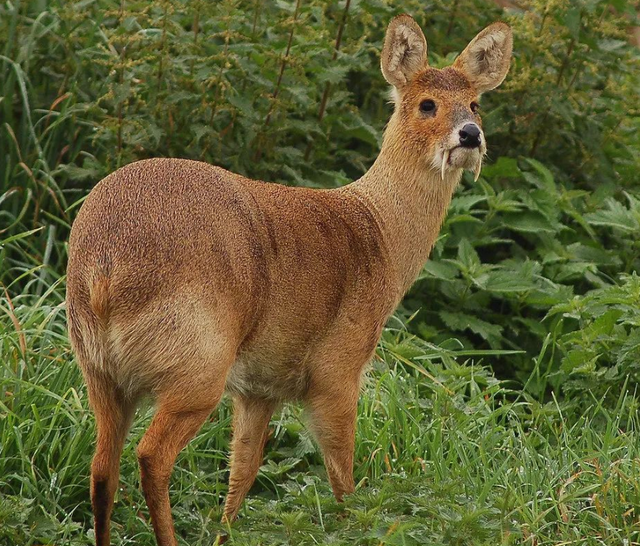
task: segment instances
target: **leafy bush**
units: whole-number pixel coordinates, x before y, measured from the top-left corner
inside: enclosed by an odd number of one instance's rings
[[[387,21],[397,11],[411,12],[428,32],[434,65],[448,64],[480,27],[502,16],[513,25],[516,38],[514,66],[503,88],[487,97],[485,119],[492,155],[537,156],[561,173],[560,182],[601,187],[622,179],[625,186],[638,167],[638,137],[633,122],[637,117],[637,52],[622,40],[629,23],[621,18],[634,13],[632,2],[616,2],[617,13],[604,0],[575,2],[534,0],[522,4],[525,9],[504,14],[495,6],[479,0],[422,2],[406,0],[392,8],[375,0],[328,6],[320,2],[181,1],[70,4],[53,0],[45,4],[10,4],[0,7],[0,44],[3,48],[0,157],[6,158],[1,188],[8,201],[11,220],[21,218],[23,227],[60,224],[65,227],[56,237],[63,238],[75,211],[67,208],[100,178],[120,165],[143,157],[165,155],[204,159],[242,173],[269,180],[329,186],[341,184],[362,174],[377,152],[381,130],[389,115],[385,85],[378,70],[378,53]],[[39,234],[41,248],[46,244],[45,232]]]
[[[622,284],[594,290],[585,295],[557,305],[552,308],[549,315],[562,317],[562,322],[577,323],[558,339],[562,352],[561,366],[553,378],[555,382],[561,383],[566,391],[571,392],[587,390],[598,396],[603,396],[612,389],[615,397],[618,388],[622,385],[633,384],[637,386],[640,381],[640,315],[637,311],[640,307],[640,278],[634,274],[622,278]]]
[[[521,355],[512,355],[496,366],[500,374],[525,380],[537,364],[535,358],[550,334],[556,338],[576,326],[560,320],[549,310],[593,289],[606,286],[621,274],[636,271],[640,265],[636,239],[629,237],[637,221],[638,200],[627,194],[627,205],[611,198],[602,203],[590,191],[570,190],[557,183],[550,171],[537,161],[502,158],[486,169],[478,185],[468,185],[454,198],[451,212],[430,261],[405,301],[406,316],[419,311],[414,323],[421,336],[439,342],[451,336],[451,332],[469,348],[486,345],[491,348],[524,350]],[[563,347],[549,359],[548,370],[556,372],[562,361]],[[429,304],[425,305],[422,298],[429,294]]]

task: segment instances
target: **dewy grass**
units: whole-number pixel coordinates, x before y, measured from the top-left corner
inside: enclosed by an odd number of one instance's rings
[[[400,330],[387,330],[377,358],[366,377],[360,403],[356,455],[357,492],[340,505],[334,501],[316,448],[302,425],[305,415],[297,406],[286,406],[272,421],[272,436],[266,448],[264,465],[237,522],[227,529],[218,523],[226,487],[230,408],[224,403],[180,457],[171,484],[177,529],[185,545],[209,545],[220,531],[229,535],[230,544],[348,544],[353,545],[410,544],[500,545],[517,544],[631,545],[640,543],[639,423],[636,398],[623,389],[614,408],[596,399],[583,406],[554,400],[543,405],[505,387],[467,350],[458,358],[453,350],[438,349]],[[66,335],[61,283],[56,282],[39,297],[26,294],[0,303],[0,544],[86,544],[92,536],[88,488],[89,467],[94,445],[94,427],[81,377],[71,356]],[[139,485],[135,446],[150,418],[151,407],[142,407],[123,455],[121,482],[113,517],[114,543],[152,545],[154,541]]]

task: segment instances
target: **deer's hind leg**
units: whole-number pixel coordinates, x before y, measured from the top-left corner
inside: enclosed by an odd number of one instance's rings
[[[184,373],[167,381],[167,386],[158,396],[156,413],[147,431],[140,442],[137,451],[141,474],[141,483],[151,518],[158,546],[176,546],[176,542],[169,496],[169,483],[175,461],[179,453],[198,431],[218,403],[223,393],[227,372],[233,361],[234,354],[220,355],[217,361],[191,367],[199,372],[190,374]]]
[[[121,453],[135,410],[135,401],[128,399],[115,384],[112,378],[98,371],[85,368],[84,375],[87,385],[90,404],[95,412],[97,433],[97,445],[91,468],[91,478],[90,493],[94,518],[96,546],[108,546],[110,541],[110,520],[115,493],[118,485]]]

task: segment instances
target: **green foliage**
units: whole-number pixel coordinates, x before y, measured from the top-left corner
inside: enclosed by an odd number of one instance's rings
[[[626,1],[613,3],[598,1],[528,0],[522,3],[526,11],[513,20],[516,39],[516,69],[505,83],[505,95],[499,99],[504,106],[495,113],[497,133],[489,135],[492,141],[512,156],[516,154],[544,159],[545,163],[563,174],[562,181],[594,189],[604,186],[633,184],[633,178],[638,166],[638,137],[636,129],[638,120],[638,50],[628,46],[626,28],[638,17],[633,4]]]
[[[559,388],[563,374],[556,374],[563,365],[567,345],[558,340],[569,333],[583,334],[578,323],[558,319],[557,313],[549,310],[573,304],[574,298],[595,288],[609,286],[612,279],[639,270],[638,238],[631,236],[638,224],[638,199],[629,194],[623,195],[624,201],[602,197],[585,190],[568,189],[557,182],[551,172],[537,161],[502,158],[486,168],[479,183],[465,186],[453,200],[451,211],[431,259],[404,304],[408,314],[418,312],[415,329],[424,337],[439,342],[451,337],[451,332],[468,347],[486,346],[498,349],[521,349],[524,353],[503,360],[496,368],[501,375],[524,380],[539,363],[534,357],[550,338],[555,350],[544,355],[546,372],[555,376],[550,385]],[[529,382],[528,387],[536,396],[545,395],[546,381],[539,384]],[[605,373],[611,364],[610,359],[599,359],[599,373]],[[429,304],[424,306],[422,298],[428,294]],[[600,380],[595,374],[592,378],[594,384]]]
[[[483,105],[491,155],[535,156],[553,168],[561,183],[612,193],[615,183],[627,187],[638,169],[638,53],[622,39],[634,13],[631,2],[617,2],[615,12],[605,0],[575,2],[531,0],[523,8],[507,14],[481,0],[419,2],[408,0],[391,5],[375,0],[328,5],[315,1],[267,2],[260,0],[129,2],[72,3],[55,1],[8,4],[0,7],[0,97],[0,137],[2,216],[14,232],[41,226],[57,228],[54,240],[64,240],[77,207],[71,206],[100,178],[124,163],[150,156],[175,156],[203,159],[253,177],[295,184],[336,186],[361,175],[377,152],[383,126],[389,114],[385,85],[378,69],[378,53],[386,24],[394,12],[411,12],[427,31],[435,66],[448,64],[480,27],[500,17],[512,23],[516,37],[514,66],[503,87],[485,98]],[[64,249],[56,244],[48,257],[59,271],[64,263]],[[49,237],[47,228],[36,235],[35,250],[42,255]]]
[[[588,390],[601,397],[611,389],[614,393],[622,385],[632,384],[637,385],[640,379],[640,285],[640,278],[635,274],[623,277],[621,285],[594,290],[582,297],[575,297],[571,301],[554,306],[549,315],[561,315],[561,322],[572,322],[578,326],[565,329],[570,330],[559,338],[559,345],[562,349],[561,365],[556,374],[556,381],[562,382],[564,389],[571,392]]]
[[[356,459],[357,492],[341,508],[332,500],[317,451],[298,408],[286,407],[274,425],[265,463],[240,519],[229,531],[232,544],[605,544],[639,543],[638,418],[637,388],[640,377],[640,195],[637,179],[640,165],[638,49],[627,44],[627,28],[637,23],[636,5],[629,0],[523,0],[511,11],[482,0],[355,0],[330,3],[313,0],[193,0],[68,2],[45,0],[0,4],[0,434],[0,545],[91,542],[87,488],[94,432],[84,389],[69,349],[64,318],[64,269],[69,228],[82,200],[98,180],[119,166],[144,157],[174,156],[205,160],[255,178],[297,185],[334,188],[362,175],[375,157],[391,107],[379,68],[379,52],[386,24],[395,13],[410,12],[427,33],[431,64],[447,66],[482,26],[501,18],[514,27],[514,62],[504,85],[481,100],[490,158],[478,183],[465,176],[430,260],[385,332],[360,405]],[[217,416],[182,454],[171,487],[178,530],[188,544],[211,544],[218,531],[222,497],[225,492],[230,409],[225,402]],[[117,544],[154,544],[138,485],[134,447],[149,420],[147,409],[133,428],[123,459],[122,480],[114,515]]]

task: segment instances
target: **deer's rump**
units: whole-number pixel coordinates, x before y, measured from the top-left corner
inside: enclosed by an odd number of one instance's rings
[[[178,373],[198,373],[188,366],[215,365],[215,353],[223,347],[237,351],[239,365],[231,373],[236,390],[260,388],[270,378],[290,378],[288,389],[305,384],[304,372],[297,371],[310,351],[339,321],[383,321],[393,304],[393,295],[385,295],[388,263],[376,222],[362,202],[345,192],[293,188],[249,180],[208,164],[186,160],[158,159],[137,162],[122,168],[100,182],[87,198],[72,228],[69,249],[67,300],[71,339],[82,366],[102,370],[128,391],[155,391]],[[379,288],[375,302],[361,287],[373,284]]]

